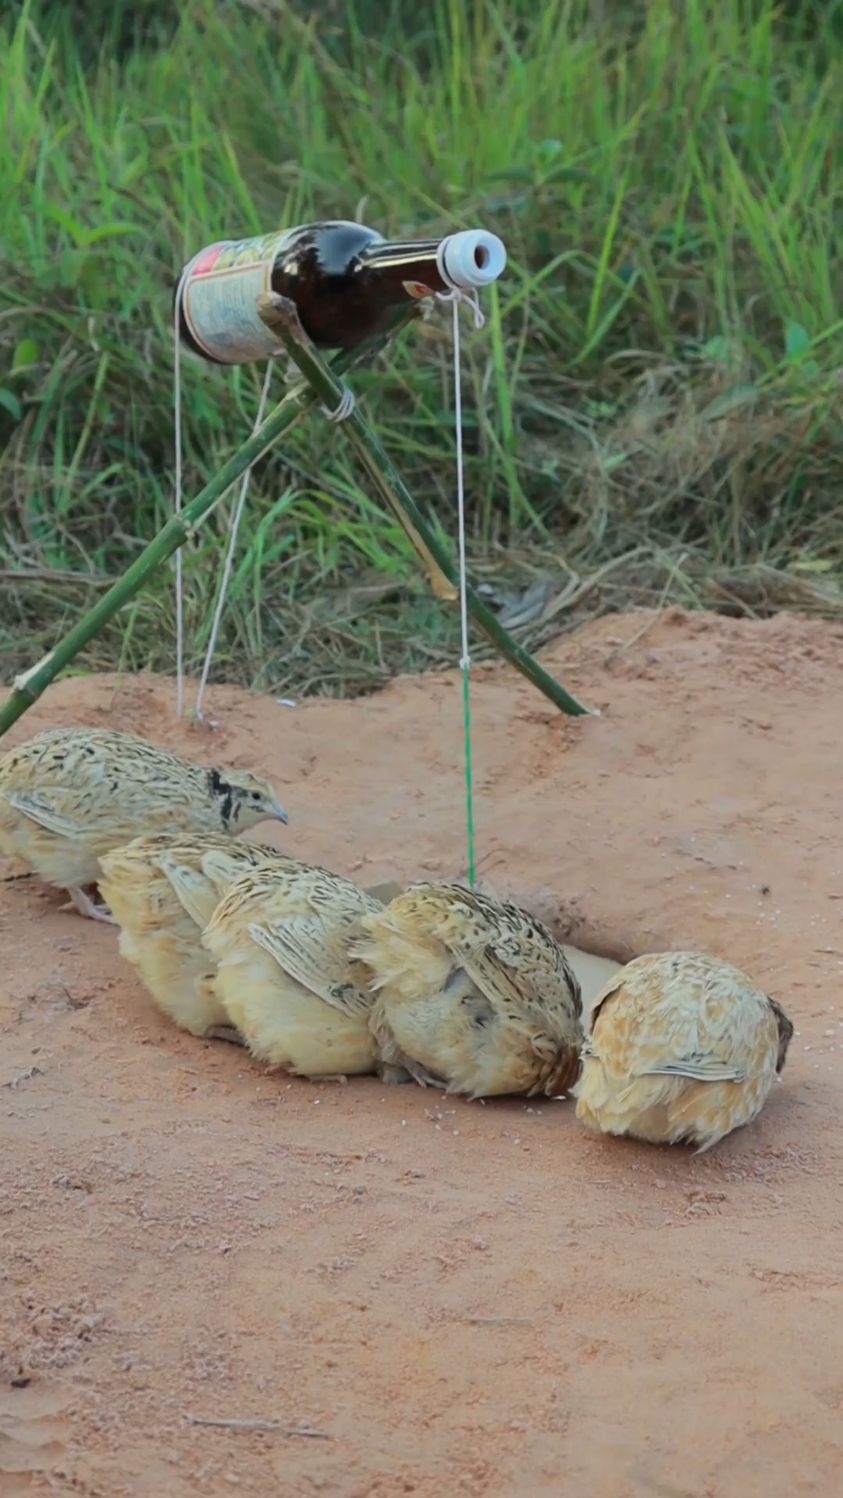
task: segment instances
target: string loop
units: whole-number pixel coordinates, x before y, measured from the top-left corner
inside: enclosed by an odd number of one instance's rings
[[[340,401],[336,409],[332,413],[324,404],[320,408],[327,420],[333,423],[341,423],[350,417],[356,407],[356,397],[349,386],[344,385]]]

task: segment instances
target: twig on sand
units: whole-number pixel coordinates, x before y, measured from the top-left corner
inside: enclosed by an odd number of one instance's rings
[[[24,1072],[19,1074],[8,1081],[0,1083],[0,1087],[6,1089],[17,1090],[22,1084],[36,1076],[40,1076],[44,1075],[43,1068],[34,1063]]]
[[[190,1424],[203,1427],[210,1427],[249,1432],[278,1432],[288,1436],[315,1439],[331,1439],[330,1433],[313,1427],[305,1426],[291,1426],[282,1422],[255,1418],[226,1418],[202,1417],[188,1413],[184,1416]]]
[[[532,1324],[536,1318],[524,1316],[470,1316],[465,1319],[469,1325],[503,1325]]]

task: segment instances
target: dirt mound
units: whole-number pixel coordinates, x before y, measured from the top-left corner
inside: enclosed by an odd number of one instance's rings
[[[375,1080],[321,1086],[269,1076],[235,1049],[182,1036],[161,1019],[117,954],[115,933],[61,911],[62,897],[20,877],[0,885],[2,1196],[0,1235],[0,1493],[166,1498],[239,1493],[255,1498],[367,1498],[589,1494],[594,1498],[772,1498],[837,1490],[843,1456],[839,1315],[843,1294],[840,1240],[843,853],[839,810],[843,699],[843,629],[788,617],[757,624],[674,613],[607,619],[559,642],[544,658],[601,716],[566,721],[506,668],[478,669],[475,681],[477,839],[482,878],[541,913],[562,935],[616,957],[667,946],[700,945],[739,963],[787,1006],[798,1026],[784,1078],[758,1122],[704,1157],[587,1136],[565,1102],[463,1104],[413,1087],[387,1089]],[[465,870],[459,682],[452,676],[400,679],[375,699],[285,706],[226,687],[211,693],[215,730],[175,724],[172,683],[151,678],[71,680],[54,687],[2,747],[52,724],[113,724],[212,760],[271,773],[292,816],[289,829],[260,829],[284,848],[368,883],[455,874]]]

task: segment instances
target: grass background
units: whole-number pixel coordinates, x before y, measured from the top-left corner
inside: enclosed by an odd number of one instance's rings
[[[590,0],[300,0],[101,0],[14,0],[0,22],[0,101],[5,137],[0,162],[0,658],[4,678],[48,648],[163,524],[173,500],[171,287],[183,260],[205,243],[328,215],[362,219],[397,237],[481,224],[503,236],[511,256],[506,276],[486,299],[487,329],[465,334],[467,482],[473,570],[502,614],[533,644],[600,609],[671,601],[754,613],[790,606],[839,615],[843,601],[843,486],[840,101],[843,97],[843,5],[741,0]],[[279,692],[359,692],[395,672],[455,659],[456,621],[428,596],[401,533],[372,505],[340,434],[315,418],[256,469],[215,674]],[[450,536],[455,513],[449,318],[441,313],[355,377],[355,387],[424,508]],[[261,369],[211,370],[186,363],[186,494],[194,493],[252,425]],[[81,666],[173,669],[173,582],[168,572],[95,642]],[[186,557],[190,661],[202,659],[229,509],[221,506]]]

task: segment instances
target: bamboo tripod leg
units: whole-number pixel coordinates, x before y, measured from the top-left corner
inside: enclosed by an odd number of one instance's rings
[[[304,410],[300,389],[288,394],[271,414],[257,433],[247,441],[193,501],[172,517],[121,577],[73,627],[54,649],[27,671],[16,678],[13,691],[0,709],[0,737],[26,712],[55,678],[121,608],[125,606],[184,542],[230,485],[298,420]]]
[[[0,737],[36,702],[45,689],[117,612],[125,606],[186,540],[231,485],[272,446],[292,428],[315,401],[303,382],[289,391],[256,433],[247,440],[194,499],[169,520],[120,578],[45,657],[15,679],[13,691],[0,709]],[[336,361],[336,370],[343,371],[358,358],[379,351],[386,338],[352,354],[342,353]]]
[[[392,515],[398,520],[420,557],[436,595],[454,601],[457,597],[458,577],[452,559],[431,532],[394,465],[357,408],[342,423]],[[345,388],[306,337],[300,325],[294,304],[272,292],[264,295],[258,308],[263,321],[277,334],[312,390],[329,411],[337,410],[342,400]],[[472,587],[468,590],[468,608],[473,619],[502,655],[563,712],[574,717],[589,711],[555,679],[510,635]]]

